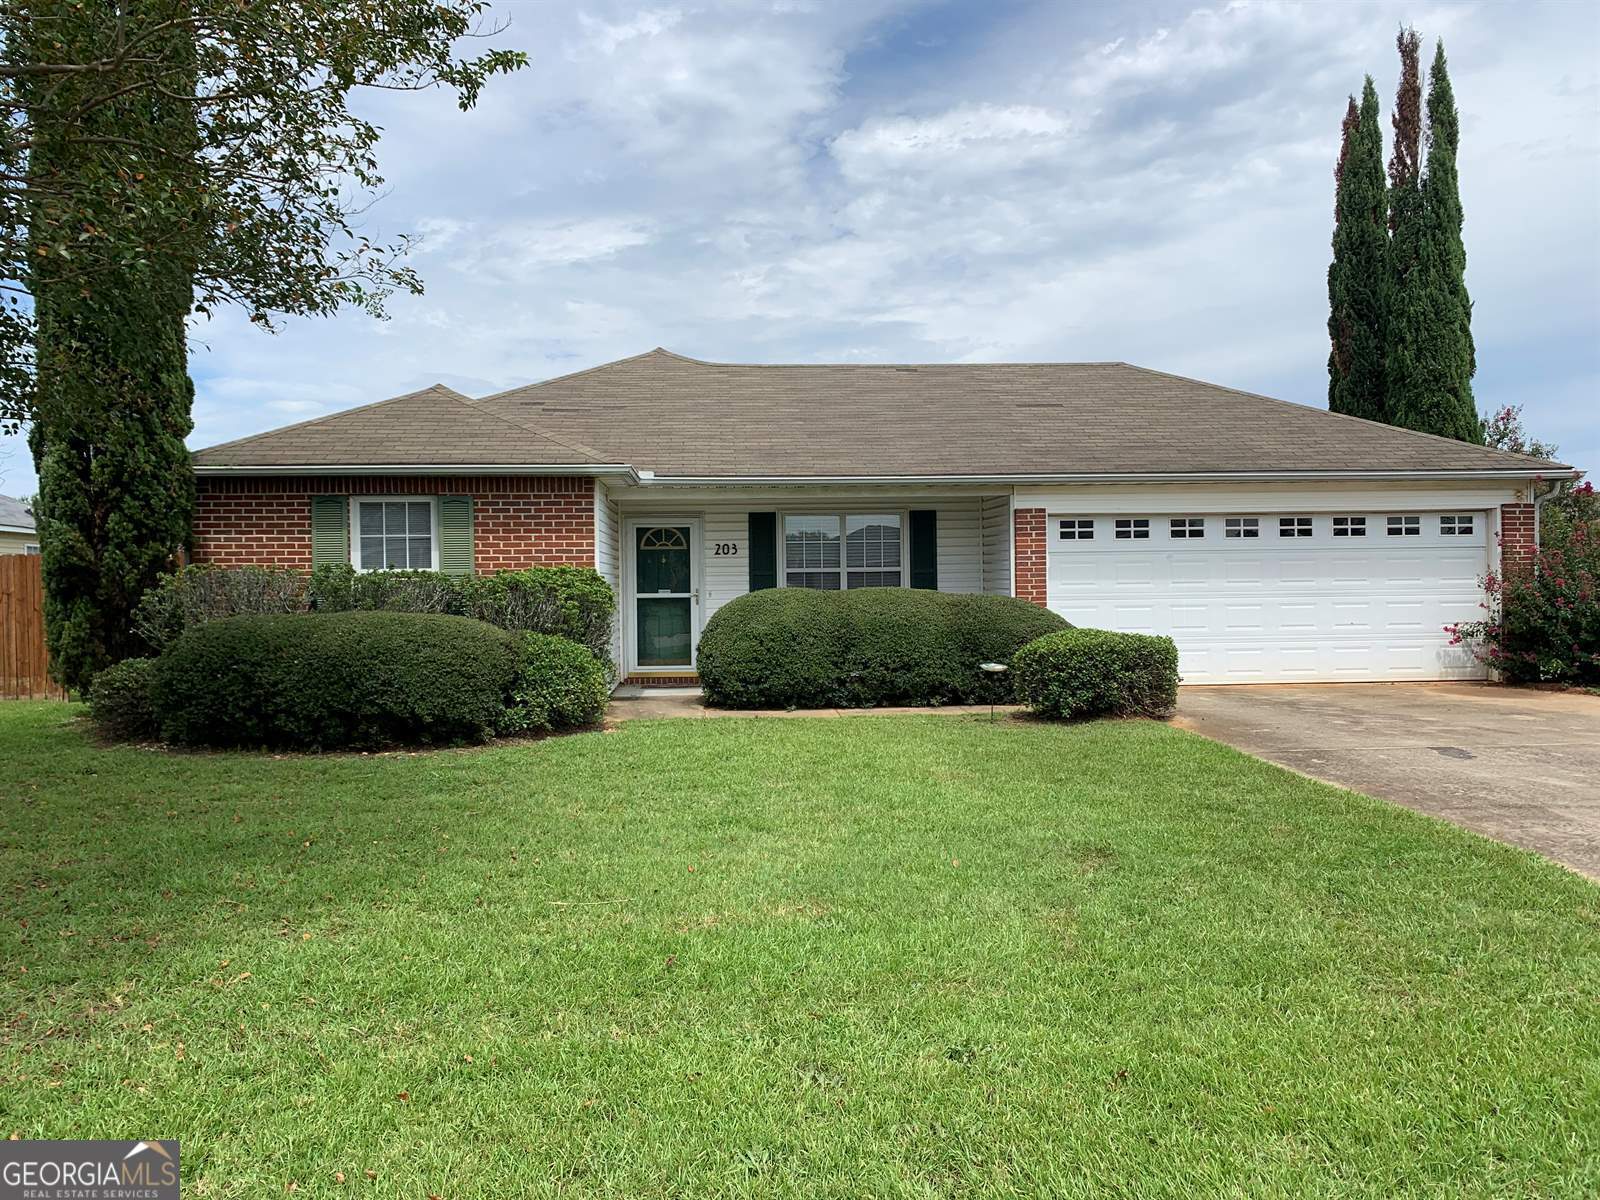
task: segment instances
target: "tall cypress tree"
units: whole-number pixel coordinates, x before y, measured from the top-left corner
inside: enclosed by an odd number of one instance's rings
[[[1386,203],[1378,98],[1371,76],[1366,77],[1359,109],[1352,97],[1344,123],[1344,136],[1336,173],[1335,224],[1332,261],[1328,277],[1330,309],[1329,408],[1333,411],[1376,420],[1384,419],[1385,372],[1383,314],[1387,262]]]
[[[1463,217],[1456,162],[1459,137],[1459,122],[1441,40],[1430,71],[1427,105],[1427,159],[1422,186],[1423,237],[1419,264],[1427,322],[1421,327],[1416,366],[1420,378],[1412,393],[1423,407],[1408,414],[1408,426],[1480,444],[1485,434],[1474,403],[1471,381],[1475,371],[1475,353],[1471,330],[1471,303],[1465,282],[1466,253],[1462,237]]]
[[[145,54],[159,54],[168,71],[164,90],[137,89],[109,102],[89,103],[74,84],[54,81],[31,90],[28,116],[34,133],[28,173],[35,196],[28,235],[36,250],[28,278],[36,319],[36,377],[31,444],[38,469],[45,627],[54,672],[68,688],[83,689],[100,668],[136,650],[130,611],[187,539],[193,504],[193,481],[184,440],[191,428],[192,384],[187,375],[185,320],[192,305],[192,264],[160,252],[129,257],[117,270],[85,279],[72,258],[45,251],[66,233],[92,242],[113,228],[130,242],[156,250],[173,234],[163,214],[189,209],[171,198],[196,186],[197,127],[192,107],[180,101],[195,90],[194,48],[182,23],[147,17],[153,29],[137,29],[139,6],[123,9],[123,36],[140,39]],[[51,55],[89,53],[106,34],[102,9],[63,1],[47,7]],[[144,202],[102,202],[54,182],[109,172]],[[129,146],[160,146],[160,154],[143,156]]]
[[[1418,429],[1429,408],[1420,391],[1419,357],[1429,316],[1425,281],[1421,269],[1424,223],[1421,177],[1422,93],[1419,65],[1420,36],[1410,28],[1399,31],[1396,44],[1402,62],[1393,122],[1394,141],[1389,164],[1389,235],[1385,306],[1385,402],[1382,420],[1395,425]]]

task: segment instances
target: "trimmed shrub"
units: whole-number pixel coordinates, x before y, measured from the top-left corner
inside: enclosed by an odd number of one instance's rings
[[[767,589],[743,596],[722,607],[707,623],[698,647],[697,668],[708,703],[730,708],[811,707],[1007,702],[1013,693],[1008,675],[989,676],[977,668],[984,661],[1008,662],[1018,648],[1043,634],[1067,628],[1065,620],[1043,608],[1015,598],[874,587],[834,593],[805,589]]]
[[[1044,636],[1018,649],[1011,663],[1018,700],[1040,715],[1058,718],[1075,718],[1105,715],[1161,715],[1175,707],[1178,681],[1176,645],[1171,638],[1091,629],[1070,629]]]
[[[515,632],[536,632],[559,635],[589,648],[598,659],[609,664],[616,600],[611,588],[594,569],[568,566],[542,567],[477,576],[457,576],[431,571],[356,572],[348,563],[316,567],[311,576],[310,593],[318,612],[387,611],[451,614],[470,617]]]
[[[569,639],[551,634],[524,633],[509,705],[500,729],[510,734],[577,728],[598,723],[603,715],[611,687],[606,670],[602,663],[585,647]]]
[[[106,668],[96,674],[88,694],[91,718],[100,731],[108,737],[127,740],[148,739],[159,736],[159,724],[150,692],[156,663],[152,658],[129,658]]]
[[[612,589],[597,572],[589,568],[555,566],[503,572],[491,575],[463,577],[459,582],[460,614],[482,620],[504,629],[557,635],[586,647],[597,660],[609,665],[616,603]]]
[[[316,611],[327,613],[354,611],[385,611],[432,614],[460,615],[459,577],[440,572],[423,570],[393,570],[358,572],[348,563],[318,565],[311,574],[310,593]]]
[[[151,692],[165,738],[189,745],[278,747],[302,749],[366,748],[397,744],[444,744],[485,740],[501,726],[518,668],[520,640],[487,624],[454,616],[382,612],[232,617],[193,628],[172,644],[157,662]]]
[[[296,570],[250,566],[226,569],[206,564],[192,564],[164,576],[142,596],[133,614],[134,630],[149,649],[158,654],[188,629],[211,621],[238,615],[304,612],[308,607],[306,578]]]

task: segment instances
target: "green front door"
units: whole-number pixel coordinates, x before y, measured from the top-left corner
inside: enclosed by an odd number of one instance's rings
[[[636,661],[640,668],[687,667],[692,666],[694,606],[692,547],[692,525],[639,525],[634,532]]]

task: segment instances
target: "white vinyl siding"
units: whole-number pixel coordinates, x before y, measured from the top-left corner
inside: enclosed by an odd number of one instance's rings
[[[985,497],[979,504],[981,573],[980,586],[983,593],[1009,595],[1012,590],[1011,556],[1012,550],[1011,508],[1009,496]]]
[[[621,521],[617,505],[605,485],[597,482],[595,489],[595,568],[619,598],[621,593],[620,548]],[[614,622],[612,638],[612,659],[621,667],[623,646],[620,620]]]
[[[985,567],[980,528],[980,499],[976,496],[947,499],[908,498],[890,492],[880,498],[866,499],[853,495],[844,502],[745,499],[734,502],[679,503],[672,511],[699,513],[703,519],[701,626],[725,603],[748,592],[749,549],[748,516],[750,512],[779,512],[779,577],[783,574],[782,514],[790,512],[830,510],[844,512],[903,512],[930,508],[937,512],[937,565],[940,591],[975,593],[984,590]],[[712,552],[720,544],[741,547],[737,556],[716,555]],[[1005,540],[1005,590],[1009,592],[1009,536]],[[643,515],[650,510],[625,506],[627,516]],[[1003,499],[1000,503],[1009,533],[1009,511]]]

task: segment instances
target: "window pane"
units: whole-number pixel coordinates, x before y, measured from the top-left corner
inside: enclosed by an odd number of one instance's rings
[[[792,515],[785,517],[785,566],[791,570],[837,569],[840,564],[840,541],[839,518],[835,516]]]
[[[901,565],[901,543],[900,520],[899,515],[852,515],[846,517],[846,565],[851,568],[866,568],[897,567]]]
[[[364,537],[382,535],[383,511],[381,504],[363,502],[358,504],[359,522],[359,532]]]
[[[385,502],[383,506],[384,516],[384,531],[388,536],[404,535],[406,531],[405,516],[406,504],[402,502]]]
[[[360,540],[360,564],[362,570],[376,570],[383,568],[383,538],[362,536]]]
[[[848,571],[848,587],[852,589],[866,587],[901,587],[901,573],[897,571],[875,571]]]
[[[810,588],[820,590],[840,590],[840,574],[836,571],[808,571],[796,572],[792,571],[787,574],[786,585],[790,587]]]
[[[413,536],[431,534],[431,502],[411,502],[408,506],[408,527],[407,532]]]
[[[637,590],[641,593],[688,593],[691,589],[691,528],[682,526],[642,526],[636,532],[636,548]]]
[[[404,538],[385,539],[384,545],[383,564],[386,569],[407,569],[409,565],[407,558],[406,547],[407,543]]]
[[[413,569],[432,569],[432,550],[431,537],[412,537],[407,539],[410,547],[409,553],[410,565]]]

